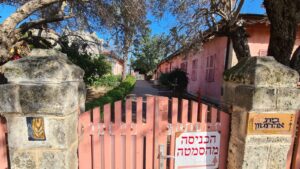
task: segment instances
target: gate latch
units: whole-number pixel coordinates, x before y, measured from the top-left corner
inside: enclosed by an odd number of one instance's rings
[[[175,159],[175,156],[168,155],[164,155],[165,153],[164,154],[165,145],[161,144],[160,146],[159,144],[159,152],[158,156],[159,160],[159,169],[163,169],[164,167],[164,160],[166,159],[170,159],[168,158],[173,159]]]

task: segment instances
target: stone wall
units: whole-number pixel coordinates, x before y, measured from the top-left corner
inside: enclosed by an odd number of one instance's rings
[[[0,85],[0,112],[7,119],[9,155],[12,169],[53,169],[78,169],[78,160],[77,156],[78,140],[77,128],[78,120],[78,112],[84,110],[85,94],[85,86],[82,79],[84,74],[83,70],[71,63],[64,54],[53,50],[43,50],[35,49],[28,56],[16,61],[9,62],[2,67],[2,71],[8,80],[8,84]]]
[[[275,61],[274,57],[255,57],[245,59],[236,66],[225,72],[224,77],[225,82],[224,85],[223,103],[230,106],[232,109],[231,135],[230,140],[228,160],[228,169],[268,169],[266,168],[279,169],[286,168],[287,160],[287,155],[291,145],[295,124],[295,115],[300,107],[300,90],[296,87],[299,80],[299,76],[297,72]]]

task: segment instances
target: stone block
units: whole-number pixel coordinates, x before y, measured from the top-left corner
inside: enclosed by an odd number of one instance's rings
[[[20,113],[21,111],[21,107],[19,103],[19,85],[11,84],[3,84],[5,85],[0,85],[0,114],[7,113]]]
[[[235,66],[228,70],[224,72],[224,80],[227,81],[236,83],[240,84],[244,84],[258,86],[263,86],[284,87],[282,86],[289,87],[295,87],[299,79],[299,74],[294,70],[286,66],[279,63],[273,57],[267,56],[269,57],[255,57],[245,58],[242,60]]]
[[[78,144],[76,143],[68,150],[67,159],[68,157],[67,161],[68,163],[66,164],[70,167],[67,169],[78,169],[78,154],[77,152]]]
[[[290,148],[290,145],[272,145],[270,146],[269,157],[268,164],[267,168],[277,169],[281,169],[286,168],[287,158],[288,152]]]
[[[235,88],[235,94],[234,105],[244,108],[247,110],[272,110],[276,109],[276,93],[274,88],[270,87],[269,88],[263,87],[257,87],[246,85],[240,85]]]
[[[23,82],[29,83],[33,82],[54,83],[58,83],[68,81],[82,81],[84,73],[84,71],[80,68],[67,59],[66,55],[58,51],[51,49],[47,50],[43,49],[34,49],[29,55],[28,57],[24,57],[18,60],[13,62],[9,62],[2,66],[5,77],[7,78],[9,83],[25,83]]]
[[[67,149],[72,143],[77,142],[78,136],[77,132],[78,116],[77,111],[72,114],[63,118],[64,117],[57,118],[44,116],[44,120],[46,140],[44,141],[28,141],[28,130],[26,122],[26,117],[18,116],[7,116],[8,133],[8,137],[9,147],[15,149],[21,148],[24,149],[46,148],[59,149]]]
[[[77,110],[78,111],[78,82],[71,83],[65,82],[67,83],[51,84],[24,84],[20,85],[19,95],[20,103],[22,110],[23,114],[33,113],[46,115],[47,114],[58,115],[60,116],[69,114]]]
[[[268,169],[267,167],[268,161],[269,145],[251,145],[251,146],[246,144],[245,147],[245,151],[243,163],[242,168],[245,169]]]
[[[238,138],[236,137],[231,137],[230,140],[228,152],[228,159],[227,168],[231,169],[234,168],[242,168],[244,153],[244,142]]]
[[[232,127],[231,130],[231,135],[232,137],[236,137],[243,140],[244,139],[246,135],[246,131],[247,127],[245,124],[247,124],[247,112],[239,112],[233,111],[233,113],[231,115],[231,125],[236,127]]]
[[[279,144],[284,145],[282,144],[289,145],[290,145],[292,140],[291,136],[289,135],[248,135],[245,140],[246,141],[248,145],[268,144]]]
[[[235,86],[236,88],[237,84],[229,82],[224,82],[223,87],[222,103],[225,103],[225,105],[232,105],[234,102],[235,90]]]
[[[46,152],[41,152],[40,151],[38,160],[39,162],[39,168],[42,169],[71,169],[66,167],[68,167],[67,164],[66,152],[64,151],[44,151]]]
[[[84,82],[80,82],[82,83],[79,83],[78,90],[78,100],[80,109],[80,113],[86,112],[85,111],[85,107],[86,95],[86,91],[87,93],[86,87]]]
[[[300,89],[294,88],[278,88],[277,97],[277,109],[282,110],[299,110],[300,108]]]
[[[51,131],[49,131],[49,138],[53,138],[53,144],[56,145],[63,145],[67,147],[71,146],[72,144],[77,142],[78,138],[77,128],[78,124],[78,114],[77,112],[73,114],[64,119],[58,118],[49,118],[48,121],[50,127],[51,125]]]
[[[35,151],[25,151],[27,150],[21,151],[13,149],[10,149],[9,153],[10,155],[10,163],[11,169],[39,169],[37,165],[36,157],[37,155]]]
[[[77,145],[74,144],[74,145],[70,147],[66,150],[59,150],[39,151],[38,154],[38,160],[39,164],[38,168],[41,169],[78,169],[78,164],[77,149]]]

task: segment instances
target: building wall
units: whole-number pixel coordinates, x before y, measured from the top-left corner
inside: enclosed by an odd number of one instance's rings
[[[186,62],[187,64],[187,71],[189,79],[189,82],[187,90],[190,93],[197,96],[200,90],[202,96],[211,101],[218,103],[221,101],[222,86],[223,80],[223,73],[225,69],[225,63],[227,50],[228,38],[226,37],[214,37],[214,38],[205,43],[200,51],[196,52],[191,52],[187,54],[183,55],[178,55],[170,60],[161,64],[158,69],[158,74],[160,72],[164,73],[168,72],[172,69],[181,67],[181,63]],[[269,29],[268,25],[264,24],[254,24],[247,27],[246,31],[247,31],[249,35],[248,39],[250,50],[252,56],[266,56],[268,47],[269,39]],[[229,56],[227,68],[234,66],[237,62],[235,54],[232,48],[232,44],[231,43],[228,49]],[[213,80],[207,78],[207,71],[212,68],[207,66],[208,57],[210,57],[213,56],[213,62],[214,71]],[[300,32],[298,32],[294,50],[300,45]],[[197,64],[193,66],[193,62]]]
[[[117,61],[115,61],[112,65],[112,74],[115,75],[121,75],[123,70],[123,64]]]
[[[246,30],[249,35],[248,39],[250,50],[251,56],[266,56],[268,48],[269,40],[270,37],[269,32],[269,26],[265,24],[252,24],[254,25],[247,26],[247,28]],[[300,30],[297,34],[294,48],[293,52],[295,51],[300,44]],[[231,61],[232,66],[236,65],[237,64],[237,60],[234,51],[233,52],[233,58]]]
[[[188,73],[189,79],[188,92],[196,96],[200,90],[202,96],[206,97],[207,99],[215,101],[220,100],[221,94],[221,88],[223,76],[224,66],[226,54],[227,38],[225,37],[218,37],[211,40],[203,45],[203,49],[196,53],[190,53],[188,60]],[[207,71],[213,69],[213,79],[208,79]],[[213,62],[213,67],[207,65],[208,57],[212,58]],[[198,64],[195,66],[193,66],[193,62]]]

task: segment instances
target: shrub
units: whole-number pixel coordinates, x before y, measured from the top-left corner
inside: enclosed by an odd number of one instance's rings
[[[103,96],[90,102],[86,103],[86,109],[88,110],[98,106],[102,107],[104,105],[108,103],[114,103],[115,101],[122,100],[126,97],[126,95],[130,93],[134,87],[135,85],[136,79],[132,76],[127,76],[125,80],[121,82],[119,86],[116,87],[108,92]]]
[[[177,92],[182,92],[186,90],[188,84],[188,80],[187,73],[183,71],[180,69],[176,69],[168,73],[163,73],[159,78],[159,83],[171,89],[173,89]]]
[[[176,69],[171,72],[170,72],[168,76],[169,82],[172,88],[176,87],[175,88],[175,91],[182,92],[186,90],[188,84],[188,80],[187,73],[183,71],[180,69]]]
[[[121,81],[121,75],[115,75],[107,74],[109,75],[105,75],[100,78],[94,79],[92,83],[91,84],[91,85],[96,86],[100,86],[115,87],[119,85]]]
[[[85,82],[90,85],[98,79],[111,71],[111,65],[107,62],[105,61],[105,57],[102,55],[100,55],[93,57],[89,55],[83,54],[79,54],[76,52],[72,53],[72,52],[68,54],[68,58],[75,64],[82,68],[85,72],[84,79]]]
[[[170,86],[169,79],[168,80],[169,76],[169,73],[162,73],[159,78],[159,83],[164,86],[169,87]]]
[[[106,61],[106,57],[103,55],[90,55],[86,53],[82,52],[80,52],[80,47],[77,45],[73,45],[73,44],[69,47],[68,42],[66,39],[62,39],[61,44],[62,42],[62,52],[66,54],[67,54],[69,60],[76,65],[77,65],[85,71],[84,77],[84,81],[89,85],[90,85],[95,81],[106,74],[110,73],[111,71],[111,64]]]

